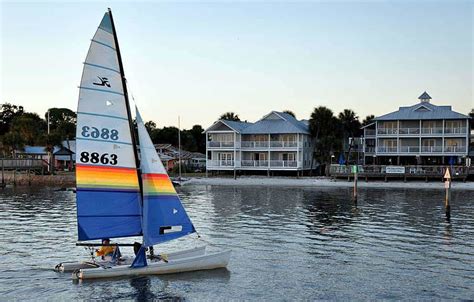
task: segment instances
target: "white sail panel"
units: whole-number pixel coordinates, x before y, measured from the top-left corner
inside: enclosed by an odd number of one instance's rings
[[[81,83],[81,88],[86,88],[90,90],[106,93],[118,95],[123,95],[123,91],[121,77],[120,73],[118,73],[109,69],[98,67],[99,65],[94,66],[85,64],[84,66],[83,75]],[[109,95],[101,96],[107,98],[110,96]]]
[[[126,106],[124,98],[122,95],[112,94],[104,94],[103,92],[86,89],[81,89],[79,102],[78,113],[92,113],[98,115],[98,114],[121,118],[128,121],[128,115],[126,110]]]

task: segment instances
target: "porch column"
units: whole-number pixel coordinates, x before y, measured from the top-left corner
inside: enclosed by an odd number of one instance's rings
[[[299,140],[299,133],[297,133],[297,155],[296,159],[297,163],[297,171],[299,167],[299,145],[300,147]]]
[[[401,153],[400,152],[400,141],[399,137],[400,127],[400,122],[401,121],[397,120],[397,154]]]
[[[376,120],[375,125],[375,148],[374,152],[375,150],[375,155],[377,155],[378,151],[378,123]]]
[[[443,118],[442,123],[442,149],[441,151],[444,155],[445,149],[445,121]]]
[[[469,138],[470,130],[469,120],[466,119],[465,121],[466,125],[466,143],[465,141],[466,147],[466,159],[469,154],[469,146],[470,142]],[[474,121],[473,122],[474,124]]]
[[[420,118],[419,123],[419,151],[418,153],[421,160],[422,148],[422,144],[421,140],[422,136],[422,121]]]
[[[271,140],[270,134],[268,134],[268,148],[267,146],[268,150],[268,170],[269,172],[271,168],[270,161],[271,157],[269,156],[271,156],[270,151],[271,143],[270,138]]]
[[[233,133],[234,135],[233,134],[234,138],[234,153],[233,157],[234,161],[234,174],[235,176],[236,164],[236,143],[237,145],[236,136],[236,132]]]

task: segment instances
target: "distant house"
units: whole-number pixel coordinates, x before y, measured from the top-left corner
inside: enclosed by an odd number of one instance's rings
[[[70,140],[68,141],[63,141],[61,146],[54,146],[52,154],[52,158],[55,170],[72,170],[74,166],[75,156],[75,140]],[[40,159],[44,161],[45,168],[47,167],[49,162],[49,156],[45,146],[26,146],[20,150],[16,150],[15,153],[18,158],[23,158]]]
[[[312,141],[309,130],[308,120],[299,120],[287,113],[272,111],[254,123],[223,120],[219,120],[205,130],[206,136],[207,169],[211,171],[235,171],[239,170],[252,171],[293,171],[298,172],[311,169]]]
[[[469,116],[453,111],[451,106],[439,106],[431,103],[431,98],[425,91],[419,98],[419,102],[413,105],[399,108],[398,110],[375,118],[374,122],[364,127],[364,141],[363,150],[365,163],[413,165],[428,165],[465,164],[469,151],[470,132],[469,127]]]

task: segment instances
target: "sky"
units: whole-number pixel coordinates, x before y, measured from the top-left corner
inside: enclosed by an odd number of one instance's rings
[[[228,1],[212,2],[186,1],[174,2],[100,1],[10,2],[0,0],[0,33],[1,37],[0,60],[0,103],[8,102],[23,105],[27,111],[38,112],[42,117],[49,107],[65,107],[76,110],[82,66],[92,37],[107,7],[112,8],[130,93],[140,109],[145,120],[154,120],[159,127],[177,125],[179,115],[182,129],[198,124],[207,129],[223,112],[234,111],[244,120],[255,121],[273,110],[292,110],[299,119],[307,119],[316,106],[327,106],[337,113],[347,108],[354,110],[363,119],[367,114],[381,115],[418,102],[418,96],[426,90],[436,105],[452,105],[454,110],[466,114],[474,107],[473,89],[474,79],[474,1],[333,1],[279,2]]]

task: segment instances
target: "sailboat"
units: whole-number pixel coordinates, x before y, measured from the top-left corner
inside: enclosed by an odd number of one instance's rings
[[[135,136],[124,71],[111,10],[109,9],[105,14],[92,40],[84,65],[80,87],[77,116],[76,151],[77,213],[78,241],[88,241],[107,238],[117,238],[142,236],[143,242],[135,258],[111,263],[106,263],[99,261],[88,261],[76,263],[65,263],[57,266],[58,270],[66,271],[73,268],[73,279],[87,279],[142,275],[175,273],[226,267],[229,262],[231,251],[209,253],[202,247],[169,254],[167,261],[159,257],[147,259],[146,250],[157,244],[176,239],[197,232],[185,210],[155,149],[137,108],[136,111],[136,122],[138,130],[138,142]]]

